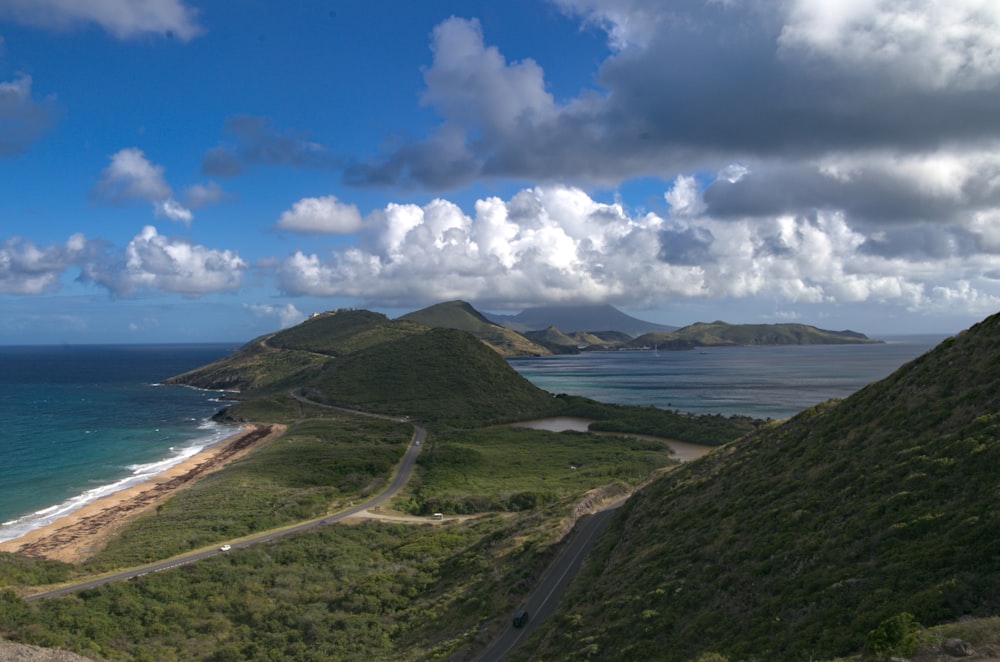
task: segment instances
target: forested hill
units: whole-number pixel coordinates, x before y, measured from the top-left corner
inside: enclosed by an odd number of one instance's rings
[[[821,404],[778,426],[768,427],[653,482],[627,504],[588,565],[589,571],[553,626],[562,630],[535,654],[546,659],[562,659],[593,641],[622,659],[688,660],[713,650],[733,659],[829,659],[863,650],[870,632],[895,633],[882,622],[931,625],[968,616],[1000,615],[1000,508],[1000,480],[1000,317],[993,316],[843,401]]]

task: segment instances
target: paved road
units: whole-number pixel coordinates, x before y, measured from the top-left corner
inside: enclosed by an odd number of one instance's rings
[[[426,435],[425,429],[414,423],[414,433],[408,448],[388,488],[376,496],[337,513],[283,528],[260,533],[231,543],[232,549],[246,547],[308,530],[342,520],[364,510],[377,506],[395,495],[406,483],[409,479]],[[24,597],[28,601],[59,596],[64,594],[101,586],[112,582],[119,581],[192,563],[224,552],[217,547],[185,554],[161,561],[117,572],[34,594]]]
[[[581,518],[570,540],[547,570],[536,588],[520,605],[531,614],[528,623],[523,628],[514,628],[510,620],[514,614],[504,615],[508,620],[507,626],[479,658],[479,662],[499,662],[526,639],[536,626],[552,614],[569,583],[573,579],[598,538],[610,522],[614,512],[625,500],[620,500],[596,514]],[[408,482],[426,435],[425,429],[414,423],[414,433],[406,453],[388,488],[377,496],[337,513],[277,530],[265,532],[231,543],[233,549],[254,545],[336,522],[378,505],[395,495]],[[34,600],[58,596],[192,563],[223,552],[216,547],[154,563],[27,596],[24,600]],[[325,406],[311,401],[294,391],[291,396],[303,402],[317,406]],[[402,422],[397,418],[348,410],[353,413]]]
[[[581,518],[573,535],[559,555],[546,571],[535,590],[522,602],[521,607],[529,612],[529,621],[523,628],[514,628],[511,621],[513,614],[508,615],[508,624],[487,650],[478,658],[479,662],[498,662],[524,641],[537,625],[552,614],[569,583],[573,579],[601,533],[606,529],[616,509],[625,501],[621,500],[596,514]]]

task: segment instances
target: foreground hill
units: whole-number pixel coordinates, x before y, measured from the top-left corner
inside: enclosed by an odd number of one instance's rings
[[[881,343],[860,333],[848,330],[840,331],[825,330],[809,325],[793,323],[771,324],[731,324],[720,321],[709,323],[696,323],[669,333],[647,333],[631,341],[630,346],[638,348],[655,346],[663,349],[677,349],[713,346],[788,345],[845,344]]]
[[[547,659],[581,659],[589,653],[605,659],[689,660],[713,650],[732,659],[824,660],[861,651],[873,629],[892,640],[901,628],[879,627],[884,622],[932,625],[965,617],[1000,615],[1000,508],[1000,475],[1000,316],[993,316],[843,401],[819,405],[778,426],[770,426],[660,478],[638,493],[623,509],[588,566],[589,570],[532,657]]]

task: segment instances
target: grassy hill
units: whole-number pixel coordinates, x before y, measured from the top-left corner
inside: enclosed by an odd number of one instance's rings
[[[464,331],[440,328],[422,334],[385,343],[348,356],[286,381],[290,388],[295,380],[310,386],[314,400],[456,426],[471,426],[543,416],[558,412],[561,405],[551,395],[535,386],[510,367],[501,356]]]
[[[391,320],[380,314],[362,310],[340,310],[320,314],[297,326],[255,339],[232,355],[208,365],[168,379],[166,383],[239,391],[239,402],[229,407],[221,418],[278,422],[294,421],[300,409],[287,394],[304,389],[314,401],[406,417],[451,427],[475,426],[553,415],[577,415],[602,421],[595,429],[662,435],[697,443],[720,444],[748,431],[747,421],[708,416],[696,417],[649,407],[621,407],[604,405],[580,398],[555,397],[536,387],[509,366],[501,356],[468,332],[449,327],[431,328],[412,319]],[[467,304],[456,302],[428,308],[421,317],[430,323],[470,321],[479,314]],[[584,336],[564,336],[568,342],[579,342]]]
[[[285,381],[306,370],[318,368],[334,357],[342,357],[389,341],[425,333],[427,328],[414,322],[389,320],[385,315],[364,310],[340,310],[319,314],[294,327],[260,337],[246,344],[234,354],[213,363],[165,380],[169,384],[183,384],[201,388],[243,391],[265,388],[273,384]]]
[[[311,398],[323,402],[450,425],[481,424],[522,419],[555,413],[560,405],[549,394],[531,384],[508,365],[501,356],[465,331],[444,328],[432,329],[411,320],[391,320],[380,314],[359,310],[328,312],[289,329],[255,340],[230,357],[173,378],[168,383],[239,390],[244,404],[233,407],[231,415],[237,418],[263,418],[250,412],[259,410],[262,398],[284,398],[292,390],[306,388]],[[277,414],[268,420],[283,420],[294,413]]]
[[[418,323],[431,328],[446,328],[467,331],[478,338],[503,356],[524,356],[547,355],[551,353],[546,347],[534,342],[518,332],[493,323],[469,304],[463,301],[452,301],[434,305],[405,315],[398,319]]]
[[[720,321],[709,323],[696,323],[669,333],[653,333],[645,334],[632,341],[631,346],[636,347],[682,348],[702,346],[718,346],[834,344],[878,343],[882,341],[870,339],[863,334],[852,331],[832,331],[817,328],[813,326],[793,323],[779,324],[730,324]]]
[[[626,505],[541,643],[529,648],[531,658],[582,659],[593,653],[599,658],[689,660],[713,650],[732,659],[823,660],[860,652],[867,645],[879,650],[883,660],[893,648],[880,639],[903,645],[915,622],[927,625],[1000,613],[1000,476],[1000,316],[993,316],[846,400],[819,405],[778,426],[769,426],[652,482]]]

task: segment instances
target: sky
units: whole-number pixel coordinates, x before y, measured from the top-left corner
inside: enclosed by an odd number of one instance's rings
[[[1000,309],[1000,4],[993,0],[503,0],[296,0],[0,0],[0,344],[168,342],[239,342],[298,323],[313,312],[346,307],[373,309],[393,316],[459,298],[483,311],[509,314],[535,306],[609,304],[644,320],[678,326],[703,321],[806,324],[879,335],[956,333]]]

